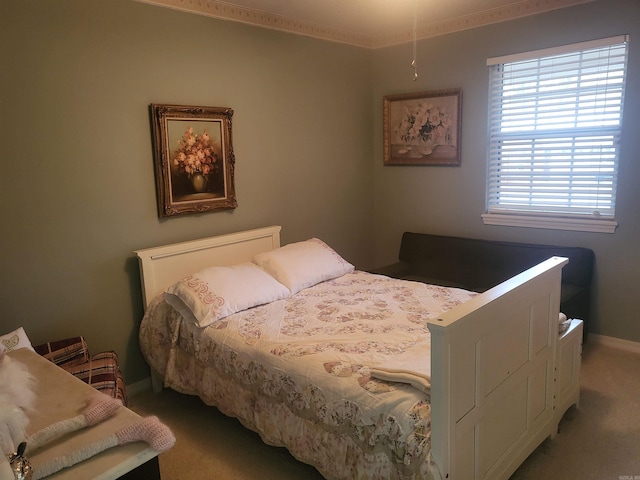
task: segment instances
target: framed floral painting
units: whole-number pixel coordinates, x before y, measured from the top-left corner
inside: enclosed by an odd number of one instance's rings
[[[462,93],[461,88],[445,90],[385,96],[383,100],[384,144],[384,165],[444,165],[459,166],[461,162],[461,127]]]
[[[224,107],[208,107],[150,104],[151,111],[158,210],[159,217],[169,217],[177,215],[206,212],[237,207],[234,183],[235,158],[232,145],[231,124],[233,109]]]

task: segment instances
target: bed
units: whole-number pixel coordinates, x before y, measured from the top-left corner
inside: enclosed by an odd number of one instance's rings
[[[145,313],[139,332],[141,350],[150,367],[155,391],[165,387],[196,396],[260,434],[265,443],[286,447],[297,458],[316,467],[327,479],[507,479],[542,441],[556,433],[560,416],[554,408],[554,386],[561,274],[566,258],[551,258],[481,294],[405,281],[356,270],[324,243],[316,239],[280,247],[280,226],[274,226],[136,251],[140,263]],[[209,306],[217,302],[225,314],[210,317],[182,296],[186,284],[197,292],[203,278],[192,275],[206,267],[215,270],[211,283],[232,291],[208,299]],[[245,268],[256,274],[256,267],[276,281],[262,297],[248,303],[232,296],[240,291],[263,295],[252,277],[243,277]],[[294,258],[292,270],[283,270],[278,262],[282,251]],[[226,267],[241,286],[240,290],[218,276]],[[320,251],[318,258],[288,249],[301,245]],[[300,254],[313,259],[307,272],[298,272]],[[248,357],[240,351],[249,348]]]

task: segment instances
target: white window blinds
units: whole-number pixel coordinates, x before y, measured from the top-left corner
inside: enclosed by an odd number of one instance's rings
[[[489,116],[489,155],[487,197],[488,213],[586,217],[613,219],[615,209],[618,151],[622,120],[628,37],[616,37],[597,41],[487,60],[490,67]]]

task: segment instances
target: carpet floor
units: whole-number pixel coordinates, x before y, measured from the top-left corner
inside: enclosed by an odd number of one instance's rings
[[[640,358],[639,354],[587,342],[583,350],[580,406],[567,411],[560,425],[559,433],[552,439],[545,440],[512,476],[510,480],[568,479],[591,480],[640,480]],[[323,480],[322,476],[314,468],[297,461],[286,449],[265,445],[258,435],[244,428],[237,420],[227,417],[214,408],[206,406],[196,397],[180,394],[166,389],[159,393],[145,392],[130,398],[130,408],[143,416],[156,415],[172,429],[177,439],[175,447],[159,456],[160,468],[163,480],[257,480]]]

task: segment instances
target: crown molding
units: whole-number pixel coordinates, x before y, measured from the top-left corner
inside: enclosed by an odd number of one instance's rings
[[[235,5],[215,0],[135,0],[140,2],[220,19],[224,19],[271,29],[277,30],[368,48],[372,48],[372,39],[366,36],[353,33],[334,28],[302,21],[296,19],[248,8]]]
[[[418,26],[416,34],[418,39],[430,38],[498,23],[555,10],[591,2],[595,0],[520,0],[522,1],[505,6],[427,24],[422,27]],[[375,49],[412,42],[412,32],[403,32],[395,35],[383,36],[373,39],[371,48]]]
[[[270,13],[244,7],[216,0],[135,0],[139,2],[220,19],[228,20],[252,25],[370,49],[375,49],[412,42],[412,31],[373,37]],[[429,38],[484,26],[590,2],[595,0],[522,0],[509,5],[427,24],[418,28],[416,34],[418,39]]]

